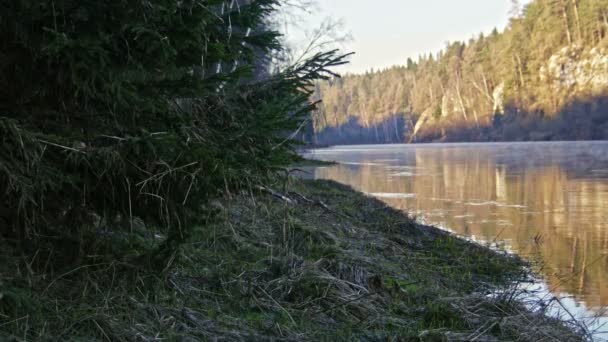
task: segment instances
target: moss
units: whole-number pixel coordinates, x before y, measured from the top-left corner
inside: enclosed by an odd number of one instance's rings
[[[0,301],[0,338],[37,339],[41,336],[63,340],[134,340],[138,339],[207,340],[218,337],[228,340],[383,340],[391,339],[443,340],[455,337],[464,338],[482,330],[486,339],[515,340],[521,337],[533,338],[541,330],[543,336],[580,337],[562,324],[525,310],[519,304],[503,298],[489,298],[484,293],[498,290],[520,279],[524,274],[521,261],[460,239],[439,230],[417,224],[402,213],[345,186],[331,182],[291,180],[284,194],[292,199],[290,203],[264,193],[244,193],[216,203],[219,212],[215,223],[194,228],[189,242],[181,246],[161,272],[150,266],[145,256],[156,251],[160,241],[144,234],[122,241],[133,241],[133,253],[116,262],[105,262],[103,258],[91,258],[94,262],[28,270],[22,256],[2,252],[0,256],[0,293],[18,293],[20,306],[6,300]]]

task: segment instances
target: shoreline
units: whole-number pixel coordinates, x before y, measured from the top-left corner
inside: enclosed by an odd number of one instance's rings
[[[403,145],[416,146],[449,146],[484,145],[505,145],[544,144],[557,144],[600,143],[608,143],[608,137],[607,139],[567,140],[528,140],[506,141],[466,141],[424,142],[408,142],[374,143],[353,143],[349,144],[313,145],[298,150],[298,153],[303,154],[310,153],[316,150],[320,150],[344,147],[383,146],[399,146]]]
[[[499,253],[438,229],[417,223],[403,213],[374,198],[335,182],[290,179],[281,192],[269,188],[238,194],[213,203],[216,216],[214,223],[198,228],[188,243],[181,247],[165,274],[159,275],[143,268],[133,268],[137,259],[132,255],[116,265],[93,266],[47,274],[14,275],[14,269],[21,261],[4,254],[0,273],[0,340],[21,336],[73,337],[92,340],[175,339],[205,340],[219,337],[228,340],[351,340],[411,339],[424,341],[485,339],[506,340],[550,338],[583,341],[582,331],[575,331],[576,327],[527,309],[514,300],[509,288],[528,277],[522,261],[517,257]],[[139,256],[159,242],[141,234],[129,238],[140,240]],[[27,323],[16,318],[28,316]]]

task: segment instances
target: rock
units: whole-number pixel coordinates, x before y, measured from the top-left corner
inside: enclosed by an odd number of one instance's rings
[[[504,96],[505,84],[506,83],[502,82],[497,86],[496,86],[494,90],[492,95],[494,104],[493,106],[493,110],[494,114],[504,114]]]
[[[540,68],[540,80],[547,81],[553,83],[553,87],[557,90],[565,89],[579,92],[588,91],[598,91],[604,89],[608,86],[608,50],[596,47],[589,50],[584,50],[581,46],[575,45],[562,48],[559,52],[550,57],[546,64]]]
[[[416,135],[425,124],[433,118],[433,108],[429,108],[423,112],[420,116],[416,123],[412,136],[413,139],[415,139]]]

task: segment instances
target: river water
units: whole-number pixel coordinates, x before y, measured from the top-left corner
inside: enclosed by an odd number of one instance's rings
[[[608,142],[550,142],[546,143],[500,143],[340,146],[310,151],[306,157],[340,163],[333,166],[316,168],[312,171],[316,179],[331,179],[351,186],[406,212],[422,221],[447,229],[459,235],[481,242],[496,242],[500,248],[516,253],[533,263],[542,279],[542,289],[561,298],[570,311],[581,317],[600,317],[588,323],[594,329],[608,331],[608,315],[604,312],[608,304]],[[597,339],[605,339],[608,335],[599,333]]]

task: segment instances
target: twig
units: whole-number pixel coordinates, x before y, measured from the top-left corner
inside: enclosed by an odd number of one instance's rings
[[[13,323],[29,318],[29,315],[25,315],[27,316],[20,317],[10,321],[4,322],[0,324],[0,327]]]
[[[171,169],[168,165],[169,170],[153,175],[147,179],[144,180],[136,184],[136,186],[140,186],[143,188],[150,181],[157,179],[161,179],[166,176],[166,175],[174,172],[179,171],[188,167],[198,164],[198,162],[194,162],[175,168]]]
[[[482,336],[488,331],[496,326],[499,323],[496,321],[494,321],[486,328],[482,330],[483,326],[477,330],[471,335],[467,337],[467,340],[471,341],[475,341]]]
[[[84,154],[86,154],[85,152],[74,148],[69,147],[54,143],[43,140],[38,139],[39,142],[49,145],[67,150]]]
[[[260,286],[256,286],[271,300],[280,308],[285,312],[295,327],[297,325],[295,321],[289,312],[282,306]]]
[[[290,204],[293,204],[293,200],[282,194],[273,190],[263,186],[257,186],[257,189],[262,190],[260,191],[266,192],[277,198],[278,198]]]
[[[65,273],[59,276],[50,283],[45,289],[42,293],[43,296],[54,284],[56,282],[60,279],[66,276],[76,272],[82,269],[92,267],[104,265],[107,265],[107,263],[97,263],[99,264],[83,265]]]
[[[557,296],[555,296],[554,299],[561,307],[572,319],[574,324],[575,324],[581,329],[583,334],[586,336],[592,336],[589,331],[589,330],[584,321],[577,319],[565,306]]]
[[[344,218],[350,219],[354,218],[349,215],[339,212],[336,211],[332,209],[327,205],[323,202],[319,200],[312,200],[299,193],[293,191],[289,193],[296,195],[306,202],[310,204],[311,204],[319,206],[327,211],[335,214]]]

